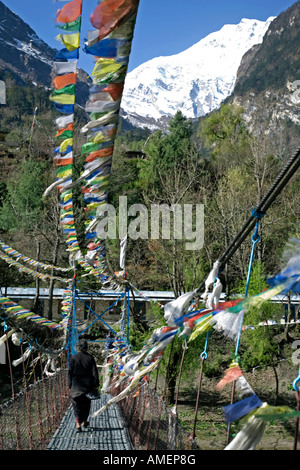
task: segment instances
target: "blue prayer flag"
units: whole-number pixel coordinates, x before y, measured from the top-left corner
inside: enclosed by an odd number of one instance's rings
[[[74,105],[72,104],[62,104],[53,102],[54,107],[59,111],[64,114],[73,114],[74,112]]]
[[[240,401],[230,405],[223,407],[223,411],[226,422],[228,424],[235,421],[248,414],[254,409],[262,406],[262,402],[255,393],[254,394]]]
[[[70,51],[65,48],[64,48],[60,50],[54,58],[54,60],[58,60],[65,59],[69,60],[72,59],[78,59],[79,57],[79,49],[75,49]]]

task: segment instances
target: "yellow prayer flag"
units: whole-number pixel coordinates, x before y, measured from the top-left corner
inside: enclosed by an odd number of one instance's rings
[[[62,178],[66,176],[68,176],[72,175],[72,169],[68,169],[64,171],[59,173],[59,177]]]
[[[107,141],[110,141],[111,139],[107,137],[107,136],[102,133],[104,132],[99,131],[95,136],[92,141],[95,143],[99,143]]]
[[[63,197],[63,201],[66,202],[70,199],[72,198],[72,192],[66,192]]]
[[[68,147],[69,146],[73,146],[73,139],[71,138],[67,138],[69,139],[66,139],[61,143],[60,148],[60,153],[64,153]]]
[[[117,72],[123,65],[124,64],[118,63],[114,60],[116,59],[99,58],[95,65],[94,70],[93,70],[91,75],[97,77],[95,78],[100,78],[101,76],[105,76],[106,74],[113,73]]]
[[[49,100],[62,104],[74,104],[75,102],[75,95],[63,94],[59,95],[50,96]]]
[[[56,37],[56,41],[57,40],[64,44],[66,48],[68,51],[72,51],[78,48],[79,48],[80,34],[80,32],[76,32],[78,33],[68,34],[60,34]]]

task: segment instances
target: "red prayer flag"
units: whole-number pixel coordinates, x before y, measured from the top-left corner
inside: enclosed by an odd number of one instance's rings
[[[70,123],[67,127],[63,129],[59,129],[55,137],[59,137],[62,133],[69,130],[73,130],[73,123],[74,122]]]
[[[56,89],[61,89],[67,86],[72,84],[76,84],[77,73],[70,73],[68,74],[60,75],[56,76],[53,80],[53,84]]]
[[[85,162],[91,162],[95,160],[97,158],[104,158],[109,156],[112,155],[114,147],[112,146],[107,148],[92,152],[86,157]]]
[[[90,17],[91,24],[97,29],[99,29],[99,41],[105,37],[118,26],[128,19],[137,9],[140,0],[106,0],[106,1],[99,3]]]
[[[218,390],[222,390],[227,384],[235,380],[239,377],[243,375],[242,371],[238,365],[234,366],[236,367],[230,367],[225,373],[225,375],[223,379],[217,384],[217,388]]]
[[[57,15],[56,21],[62,23],[68,23],[74,21],[81,15],[82,11],[82,0],[73,0],[64,6],[62,9],[58,10]]]

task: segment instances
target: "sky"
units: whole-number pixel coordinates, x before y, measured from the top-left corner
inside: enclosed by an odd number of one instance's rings
[[[209,34],[219,30],[225,24],[237,24],[243,18],[265,21],[272,16],[277,16],[294,4],[296,0],[140,0],[129,63],[128,71],[132,70],[141,64],[153,58],[161,56],[167,56],[180,53],[196,43]],[[62,31],[55,27],[55,17],[57,9],[61,8],[67,1],[39,0],[1,0],[4,4],[24,20],[37,34],[42,39],[50,46],[60,50],[63,46],[54,38]],[[93,29],[89,21],[89,16],[99,2],[95,0],[83,0],[83,16],[81,42],[83,42],[88,30]],[[93,59],[82,52],[80,56],[79,66],[91,73],[93,66]]]

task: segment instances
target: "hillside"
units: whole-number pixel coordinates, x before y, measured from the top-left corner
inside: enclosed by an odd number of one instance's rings
[[[0,1],[0,70],[1,74],[9,72],[13,78],[17,83],[22,85],[30,83],[34,85],[40,85],[47,89],[51,88],[53,61],[59,50],[51,48],[40,38],[37,35],[30,26]],[[81,105],[85,104],[88,95],[90,79],[84,70],[79,69],[78,73],[77,92],[77,104]]]
[[[299,49],[300,37],[300,3],[299,1],[287,10],[281,13],[277,18],[272,21],[266,34],[261,44],[253,47],[245,54],[237,74],[237,79],[234,92],[242,97],[248,92],[261,93],[270,88],[275,90],[279,90],[285,87],[287,83],[299,79],[300,73],[300,53]]]
[[[245,119],[251,131],[273,151],[277,154],[281,155],[293,152],[299,147],[300,139],[300,112],[299,103],[300,53],[300,2],[296,2],[293,6],[278,16],[272,23],[261,45],[256,45],[245,54],[238,70],[235,88],[228,102],[237,104],[243,107]]]

